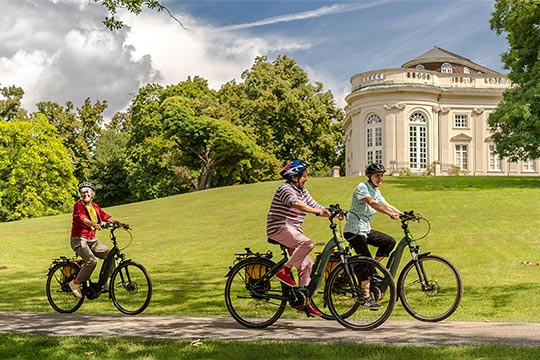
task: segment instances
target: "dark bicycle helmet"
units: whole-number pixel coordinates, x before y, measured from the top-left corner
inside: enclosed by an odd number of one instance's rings
[[[301,174],[309,165],[301,160],[293,160],[285,166],[280,172],[280,176],[285,179],[289,181],[292,176],[297,176]]]
[[[81,189],[87,187],[91,189],[93,191],[95,191],[95,188],[93,184],[89,182],[85,181],[83,182],[81,182],[78,186],[78,191],[80,192]]]
[[[378,163],[370,163],[365,169],[365,175],[369,177],[371,175],[377,173],[385,173],[386,171],[385,167],[382,164]]]

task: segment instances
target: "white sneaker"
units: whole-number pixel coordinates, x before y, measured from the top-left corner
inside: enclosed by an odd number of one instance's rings
[[[82,298],[82,294],[80,288],[81,288],[80,284],[75,284],[73,280],[70,283],[69,281],[69,286],[72,291],[73,295],[77,298]]]

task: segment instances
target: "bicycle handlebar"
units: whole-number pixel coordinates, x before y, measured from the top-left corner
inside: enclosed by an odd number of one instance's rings
[[[337,216],[342,217],[346,217],[348,212],[348,211],[341,209],[339,204],[332,204],[326,209],[330,212],[330,216],[329,219],[332,220]]]
[[[112,223],[106,222],[101,225],[102,230],[103,229],[107,229],[110,228],[114,230],[119,228],[123,228],[127,230],[129,230],[131,229],[129,225],[130,224],[121,223],[117,221],[117,222]]]
[[[400,219],[403,223],[409,221],[418,221],[422,219],[421,217],[415,214],[413,210],[409,211],[406,211],[401,214],[400,215],[399,217]]]

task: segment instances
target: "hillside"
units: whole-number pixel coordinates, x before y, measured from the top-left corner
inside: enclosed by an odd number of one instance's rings
[[[431,221],[431,235],[419,242],[423,249],[443,256],[455,263],[462,275],[465,285],[463,304],[451,320],[498,320],[512,312],[512,321],[540,321],[540,305],[537,282],[540,266],[535,266],[540,260],[540,244],[537,239],[540,178],[504,177],[386,177],[382,187],[385,198],[401,210],[415,210]],[[145,314],[204,315],[227,315],[223,299],[224,276],[234,259],[234,255],[248,246],[257,251],[273,250],[278,254],[278,246],[267,244],[265,234],[265,217],[272,195],[279,181],[214,189],[109,208],[105,211],[133,226],[133,242],[126,250],[128,256],[146,266],[151,274],[155,288],[154,299]],[[57,216],[0,224],[0,274],[2,278],[2,291],[0,295],[0,311],[53,311],[48,304],[44,292],[46,272],[52,259],[61,255],[71,256],[69,237],[71,213]],[[307,186],[313,196],[322,204],[339,203],[345,208],[349,207],[351,194],[356,184],[365,178],[347,177],[339,178],[309,179]],[[330,237],[327,219],[308,216],[304,229],[318,244]],[[93,301],[87,301],[78,312],[97,313],[117,313],[106,297]],[[374,226],[398,238],[402,236],[399,224],[378,213]],[[398,304],[394,318],[406,317]],[[128,244],[127,234],[120,233],[120,244]],[[107,234],[102,232],[100,238],[108,245]],[[532,265],[523,265],[522,261],[530,261]],[[418,229],[417,237],[425,229]],[[315,252],[323,248],[319,244]]]

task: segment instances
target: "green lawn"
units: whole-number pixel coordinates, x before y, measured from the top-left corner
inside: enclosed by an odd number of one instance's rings
[[[412,209],[430,220],[431,234],[419,242],[423,249],[448,258],[459,268],[466,289],[461,306],[449,321],[468,321],[540,322],[540,264],[540,243],[537,239],[540,208],[540,177],[387,177],[381,188],[386,199],[403,211]],[[154,297],[144,315],[228,316],[223,298],[224,277],[236,254],[248,246],[257,251],[273,250],[277,254],[278,246],[267,244],[265,234],[265,217],[272,195],[279,181],[214,189],[106,209],[109,213],[133,226],[134,241],[125,251],[130,257],[146,266],[154,282]],[[152,340],[121,338],[111,339],[0,335],[0,353],[7,359],[129,358],[134,359],[246,359],[256,352],[273,359],[316,358],[350,359],[351,354],[362,354],[362,359],[428,359],[435,358],[458,359],[535,359],[540,355],[535,348],[483,347],[404,347],[353,345],[327,346],[323,344],[226,342],[205,342],[202,346],[194,347],[184,340]],[[44,292],[47,270],[52,259],[61,255],[72,256],[69,241],[71,214],[0,224],[0,275],[3,281],[0,296],[0,311],[25,311],[52,312]],[[323,204],[339,203],[348,209],[353,188],[363,177],[310,179],[308,187],[312,195]],[[330,235],[327,219],[308,216],[304,229],[318,244],[315,251],[319,251]],[[79,313],[118,313],[106,297],[92,301],[86,300]],[[375,218],[374,227],[401,239],[400,223],[379,214]],[[411,319],[398,303],[390,319]],[[127,245],[127,234],[120,232],[120,243]],[[296,311],[286,310],[284,317],[297,317]],[[413,229],[419,236],[424,228]],[[108,243],[106,232],[100,238]]]
[[[491,321],[540,322],[540,286],[537,279],[540,273],[537,235],[540,211],[540,178],[521,177],[387,177],[381,188],[387,200],[402,210],[414,210],[430,220],[431,234],[419,242],[422,248],[450,259],[460,270],[465,287],[462,304],[450,321]],[[234,259],[234,255],[248,246],[257,251],[273,250],[278,255],[278,247],[267,243],[265,235],[265,217],[273,192],[280,182],[268,182],[209,190],[105,209],[112,215],[132,225],[134,241],[125,251],[130,257],[146,266],[154,282],[154,297],[145,314],[160,315],[192,315],[203,316],[228,315],[223,298],[224,276]],[[69,237],[71,214],[0,224],[0,274],[2,278],[2,290],[0,294],[0,310],[52,312],[44,292],[46,275],[51,259],[63,255],[70,256]],[[312,195],[322,204],[339,203],[345,208],[349,207],[352,190],[363,177],[310,179],[307,185]],[[331,234],[326,219],[308,216],[304,229],[319,244],[314,251],[319,251]],[[83,303],[80,313],[118,313],[105,297]],[[375,218],[374,227],[401,239],[400,223],[378,213]],[[391,319],[410,319],[398,303]],[[127,234],[120,232],[120,243],[127,244]],[[108,244],[108,233],[101,232],[101,239]],[[284,316],[295,317],[297,312],[290,310]],[[522,265],[528,260],[533,265]]]

